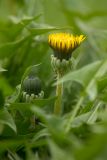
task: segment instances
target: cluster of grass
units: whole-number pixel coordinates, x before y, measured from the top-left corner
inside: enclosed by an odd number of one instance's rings
[[[101,0],[61,0],[51,0],[1,0],[0,3],[0,160],[79,160],[106,160],[107,154],[107,44],[106,46],[107,38],[107,0]],[[62,102],[63,108],[63,112],[61,116],[55,116],[53,113],[53,107],[56,99],[55,92],[55,77],[51,65],[50,56],[52,52],[48,45],[47,40],[48,34],[54,32],[62,32],[60,31],[76,34],[82,34],[86,35],[86,40],[73,54],[73,69],[58,82],[64,82],[64,92]],[[44,92],[44,99],[35,99],[32,103],[20,102],[19,98],[21,90],[20,85],[27,76],[33,69],[35,76],[37,76],[41,79],[42,89]],[[31,117],[35,115],[35,128],[31,128]]]

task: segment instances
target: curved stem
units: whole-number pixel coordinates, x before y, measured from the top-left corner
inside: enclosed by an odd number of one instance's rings
[[[57,98],[55,102],[54,109],[54,114],[59,115],[61,114],[62,110],[62,100],[63,88],[63,84],[61,83],[59,84],[57,84],[56,89],[56,94]],[[61,74],[59,71],[57,74],[57,81],[61,78]]]

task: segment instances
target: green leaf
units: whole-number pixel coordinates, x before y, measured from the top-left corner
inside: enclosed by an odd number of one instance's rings
[[[72,122],[72,126],[70,127],[78,127],[84,123],[89,124],[94,124],[96,121],[98,116],[97,113],[99,108],[101,104],[96,104],[95,108],[88,112],[80,115],[74,118]]]
[[[9,17],[13,23],[18,24],[27,25],[31,22],[38,19],[42,14],[42,13],[39,14],[33,17],[29,16],[23,16],[22,18],[14,17],[16,16],[11,16]]]
[[[85,113],[74,118],[72,122],[72,126],[70,127],[78,127],[84,123],[87,123],[87,119],[88,121],[90,114],[91,116],[91,112],[86,112],[88,113]]]
[[[4,124],[8,126],[15,132],[17,131],[15,123],[11,115],[6,109],[2,109],[1,111],[0,109],[0,123],[3,124]]]
[[[64,150],[55,143],[54,141],[50,140],[49,139],[48,143],[50,150],[50,151],[52,155],[52,159],[55,160],[65,160],[63,159],[69,160],[73,160],[74,159],[72,155],[72,152],[68,152],[70,151],[65,149],[66,150]]]
[[[32,110],[34,114],[40,118],[43,123],[45,123],[46,127],[47,127],[50,134],[57,142],[62,143],[63,141],[65,142],[66,140],[66,143],[68,139],[66,138],[64,125],[65,125],[64,121],[62,117],[58,117],[54,115],[50,115],[44,112],[44,111],[37,107],[33,106],[32,106],[31,110]],[[61,134],[58,134],[59,133]]]
[[[8,71],[0,67],[0,72],[1,72]]]
[[[0,79],[0,81],[1,87],[0,87],[3,92],[3,94],[7,96],[8,95],[12,94],[13,90],[7,79],[5,77],[1,76]],[[3,68],[3,70],[4,70],[4,69]]]
[[[7,148],[11,150],[11,149],[15,151],[17,150],[17,148],[22,146],[26,143],[26,139],[20,136],[21,137],[16,136],[18,137],[11,137],[7,139],[6,138],[4,139],[3,137],[1,142],[0,140],[0,153],[1,153],[7,150]]]
[[[41,138],[46,137],[51,135],[49,134],[47,129],[46,128],[41,130],[35,134],[32,140],[33,142],[36,141]]]
[[[87,84],[96,72],[101,65],[102,61],[98,61],[87,65],[82,68],[79,69],[75,71],[72,71],[70,72],[60,79],[58,83],[61,83],[69,81],[75,81],[79,83],[84,86],[88,85]]]
[[[15,51],[17,50],[19,46],[20,46],[26,41],[28,37],[24,37],[26,38],[21,38],[21,39],[14,42],[9,42],[2,45],[0,45],[0,58],[5,58],[7,56],[8,57],[9,55],[9,57],[15,53],[17,53]]]
[[[29,32],[30,30],[31,34],[38,35],[46,33],[52,31],[59,30],[64,29],[62,30],[67,29],[72,29],[69,27],[56,27],[43,24],[40,25],[39,23],[38,25],[36,24],[35,28],[29,28]]]
[[[80,69],[73,72],[71,72],[66,75],[62,78],[60,79],[58,83],[61,83],[69,81],[75,81],[81,84],[82,86],[83,84],[84,90],[88,95],[89,95],[91,100],[94,100],[97,94],[97,83],[96,83],[98,79],[102,77],[107,71],[107,60],[102,60],[104,61],[99,61],[95,62],[83,67],[83,68]]]
[[[31,117],[32,115],[32,110],[31,112],[32,104],[28,103],[12,103],[9,107],[10,111],[15,111],[15,110],[20,112],[22,114],[20,115],[24,117],[23,118],[27,117]]]
[[[33,105],[35,108],[36,106],[41,107],[43,107],[52,103],[55,101],[56,97],[52,97],[48,99],[36,99],[31,103],[12,103],[9,108],[11,110],[12,110],[16,109],[17,111],[17,109],[23,111],[27,112],[31,111]]]
[[[12,22],[13,22],[11,28],[12,32],[10,32],[9,28],[6,33],[12,38],[19,36],[22,32],[22,31],[26,29],[27,33],[28,31],[27,25],[28,25],[33,21],[37,20],[41,15],[42,14],[38,14],[38,15],[33,17],[31,16],[23,16],[20,18],[15,16],[11,16],[9,17]]]
[[[37,99],[33,100],[33,102],[32,103],[38,106],[41,106],[42,107],[50,104],[54,102],[56,98],[57,97],[51,97],[47,99]]]
[[[99,93],[103,91],[107,86],[107,76],[105,74],[104,76],[99,79],[98,79],[97,83],[98,85],[98,89]]]
[[[98,158],[100,154],[101,155],[103,152],[104,150],[105,152],[107,145],[107,139],[106,137],[107,133],[103,133],[95,135],[94,134],[91,138],[91,139],[88,140],[87,144],[80,148],[81,149],[76,150],[75,156],[76,160],[94,160]]]

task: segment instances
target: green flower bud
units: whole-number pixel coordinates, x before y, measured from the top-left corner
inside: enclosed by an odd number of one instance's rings
[[[23,80],[22,89],[23,91],[30,95],[32,94],[37,95],[41,92],[41,81],[38,77],[30,76],[26,78],[25,78],[24,82]]]
[[[20,101],[27,102],[28,103],[33,101],[35,99],[43,98],[44,97],[44,93],[41,89],[41,80],[39,78],[32,75],[29,75],[29,76],[25,78],[22,84],[22,99],[21,97],[22,100]]]

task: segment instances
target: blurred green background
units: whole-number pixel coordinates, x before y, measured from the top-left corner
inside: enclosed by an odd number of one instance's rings
[[[107,112],[106,106],[107,100],[107,76],[104,74],[107,73],[107,29],[107,0],[0,0],[0,72],[2,71],[2,67],[8,71],[0,73],[0,137],[0,160],[21,160],[25,159],[30,160],[78,160],[106,160],[107,154],[107,120],[106,116]],[[86,36],[86,39],[77,50],[73,52],[74,66],[72,73],[68,77],[64,79],[65,82],[69,80],[69,82],[65,84],[64,89],[63,103],[64,109],[62,117],[56,117],[52,114],[53,110],[53,103],[55,99],[55,86],[51,85],[55,82],[55,76],[51,67],[51,60],[50,56],[53,52],[48,43],[48,34],[55,32],[63,32],[61,31],[71,33],[75,35],[79,35],[82,34]],[[42,88],[45,93],[45,100],[38,102],[34,105],[42,106],[46,113],[39,111],[27,104],[16,104],[13,100],[13,106],[7,107],[4,102],[18,95],[12,95],[16,90],[16,86],[20,84],[23,75],[28,67],[37,64],[41,64],[35,69],[36,75],[42,80]],[[31,111],[31,110],[40,117],[43,124],[36,128],[35,132],[30,132],[28,128],[27,117]],[[69,123],[70,115],[72,118],[72,110],[79,106],[80,107],[76,114],[71,125]],[[65,134],[65,124],[68,124],[71,128],[70,132]],[[15,110],[19,108],[21,116],[17,117]],[[76,82],[70,82],[74,79]],[[82,82],[82,84],[77,82]]]

